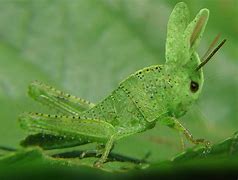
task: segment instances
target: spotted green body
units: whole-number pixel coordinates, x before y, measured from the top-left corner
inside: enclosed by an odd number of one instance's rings
[[[98,166],[105,162],[114,142],[119,139],[126,136],[147,130],[154,127],[156,123],[160,123],[183,132],[189,140],[196,144],[199,143],[207,143],[202,139],[193,139],[192,135],[176,119],[184,115],[194,101],[196,101],[201,91],[203,83],[203,74],[202,69],[195,70],[197,66],[201,63],[198,55],[195,51],[199,43],[208,19],[209,13],[208,9],[202,9],[197,15],[194,20],[190,22],[188,9],[186,3],[178,3],[175,7],[169,19],[166,46],[166,63],[163,65],[156,65],[145,68],[136,72],[121,82],[117,88],[108,96],[96,105],[87,101],[75,97],[57,90],[47,85],[37,82],[32,83],[29,89],[29,93],[34,99],[50,106],[60,113],[57,115],[49,115],[38,113],[32,113],[22,114],[19,119],[23,128],[28,129],[31,134],[22,142],[22,146],[37,145],[47,149],[58,148],[79,145],[91,142],[105,143],[102,156],[95,164]]]

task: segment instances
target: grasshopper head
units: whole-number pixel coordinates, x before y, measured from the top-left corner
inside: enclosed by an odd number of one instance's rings
[[[201,61],[196,51],[196,49],[199,44],[206,25],[209,17],[209,9],[202,9],[190,23],[189,20],[189,12],[186,4],[180,1],[175,7],[169,19],[168,25],[166,45],[166,62],[165,66],[167,70],[166,71],[173,80],[172,85],[174,88],[169,91],[167,95],[169,100],[168,105],[169,112],[174,115],[178,117],[183,115],[187,110],[188,106],[198,99],[200,93],[204,82],[203,73],[202,68],[221,46],[225,41],[225,40],[209,55],[207,59],[202,62]],[[209,49],[206,54],[210,53]],[[217,37],[214,41],[218,39]],[[214,42],[211,44],[215,44]]]

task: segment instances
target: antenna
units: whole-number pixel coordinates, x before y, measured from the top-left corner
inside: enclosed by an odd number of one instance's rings
[[[210,54],[205,60],[200,63],[202,64],[198,64],[200,65],[195,69],[197,71],[207,63],[215,54],[224,44],[226,41],[226,39],[224,39]]]
[[[220,32],[214,39],[210,45],[208,49],[201,59],[202,59],[203,62],[209,55],[215,47],[221,35],[220,36]]]

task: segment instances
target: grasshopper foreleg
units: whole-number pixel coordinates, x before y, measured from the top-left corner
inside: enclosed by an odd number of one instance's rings
[[[206,146],[204,147],[210,147],[210,142],[204,139],[195,139],[191,133],[190,133],[188,129],[187,129],[175,118],[165,118],[167,119],[163,119],[162,123],[170,127],[171,128],[175,129],[184,134],[185,136],[191,143],[196,144],[202,144]]]

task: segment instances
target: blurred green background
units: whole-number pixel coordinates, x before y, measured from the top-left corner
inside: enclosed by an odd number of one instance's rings
[[[101,100],[117,87],[119,82],[138,69],[154,64],[164,64],[164,57],[167,21],[174,6],[179,1],[173,0],[72,0],[0,0],[0,144],[13,147],[19,147],[18,143],[26,134],[21,130],[17,121],[17,116],[24,111],[34,111],[51,112],[47,109],[32,101],[27,95],[27,86],[31,81],[36,80],[51,84],[57,88],[96,103]],[[218,52],[210,63],[204,68],[205,78],[205,83],[202,94],[199,100],[180,121],[198,138],[205,138],[215,143],[229,136],[238,130],[238,23],[238,0],[232,0],[186,0],[191,12],[191,19],[202,8],[207,7],[210,11],[210,18],[201,44],[198,52],[202,56],[215,36],[219,34],[228,40],[224,47]],[[147,153],[151,154],[148,160],[155,162],[167,159],[181,151],[180,142],[178,133],[166,127],[158,125],[154,129],[118,141],[113,151],[125,155],[138,158],[144,157]]]

